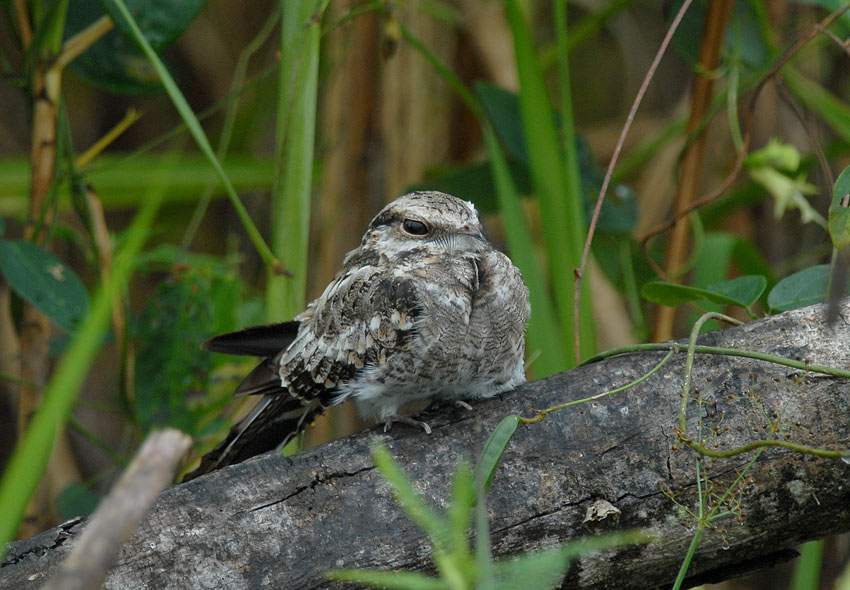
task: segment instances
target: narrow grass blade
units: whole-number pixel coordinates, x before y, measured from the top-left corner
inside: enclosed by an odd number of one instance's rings
[[[127,26],[133,33],[134,39],[150,61],[160,78],[163,85],[177,110],[197,144],[218,175],[247,233],[267,268],[276,269],[278,264],[271,250],[263,239],[258,229],[251,219],[215,154],[196,116],[162,61],[142,33],[123,0],[104,0],[112,5],[125,20]]]
[[[555,296],[555,302],[562,328],[570,331],[573,326],[573,271],[580,266],[585,234],[585,217],[579,182],[577,161],[571,164],[568,171],[560,144],[553,114],[541,68],[528,26],[516,0],[506,0],[507,15],[514,41],[516,60],[520,81],[520,109],[528,142],[529,166],[540,205],[541,221],[549,266],[549,273]],[[590,314],[582,314],[580,325],[583,347],[590,353],[593,348],[593,335]],[[566,338],[566,348],[571,367],[575,364],[572,338]],[[567,176],[575,173],[573,181]]]
[[[371,449],[376,466],[387,481],[402,508],[409,518],[428,534],[435,552],[445,552],[447,545],[447,528],[445,523],[423,500],[415,491],[409,479],[393,459],[384,444],[377,443]]]
[[[321,18],[315,18],[322,0],[287,0],[282,6],[280,86],[276,146],[277,173],[273,190],[271,247],[283,264],[286,274],[270,275],[266,295],[267,321],[289,320],[301,311],[305,306],[309,222],[314,153]]]
[[[527,334],[527,352],[529,356],[538,355],[532,367],[535,377],[540,378],[554,374],[566,368],[569,364],[563,336],[559,331],[558,320],[550,299],[544,274],[534,252],[534,243],[524,217],[524,213],[505,158],[491,126],[484,121],[484,139],[491,163],[494,182],[497,189],[497,197],[508,242],[510,256],[522,273],[529,290],[532,313],[529,319]]]
[[[65,423],[110,322],[112,305],[129,280],[135,258],[149,234],[155,215],[166,191],[158,190],[145,201],[127,232],[123,248],[116,255],[110,277],[97,294],[87,315],[73,338],[67,353],[62,359],[44,392],[44,402],[35,415],[16,448],[0,481],[0,504],[3,508],[3,514],[0,518],[0,558],[5,553],[6,543],[13,539],[27,504],[41,476],[56,433]]]
[[[451,536],[451,546],[449,550],[456,556],[468,554],[468,548],[467,533],[471,522],[472,510],[476,500],[475,482],[469,464],[465,461],[461,461],[455,471],[452,489],[452,497],[446,514]]]

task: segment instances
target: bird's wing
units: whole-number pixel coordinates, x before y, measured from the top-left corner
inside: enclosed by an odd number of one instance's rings
[[[203,457],[200,467],[185,477],[184,481],[230,464],[238,463],[255,455],[282,447],[329,406],[338,402],[338,386],[344,381],[356,378],[356,374],[366,366],[384,364],[387,358],[408,346],[415,332],[420,311],[413,280],[392,274],[373,266],[368,265],[338,275],[319,298],[310,304],[311,314],[303,314],[297,334],[288,347],[260,363],[237,389],[237,395],[264,394],[253,410],[232,429],[224,441]]]
[[[408,347],[416,332],[416,327],[421,311],[414,281],[407,277],[376,265],[368,265],[340,274],[314,303],[312,317],[304,322],[299,334],[280,359],[280,373],[283,385],[287,386],[292,394],[307,402],[318,396],[323,405],[330,404],[340,383],[353,378],[363,367],[385,363],[388,357]]]

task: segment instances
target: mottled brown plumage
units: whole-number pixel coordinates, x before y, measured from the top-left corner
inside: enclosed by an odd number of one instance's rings
[[[216,449],[206,455],[192,477],[282,446],[326,408],[352,397],[364,417],[415,422],[396,415],[402,407],[421,399],[458,400],[488,397],[513,388],[525,380],[523,367],[524,333],[529,310],[528,293],[519,270],[483,237],[478,216],[472,204],[443,193],[427,191],[408,194],[387,205],[370,223],[359,247],[346,255],[342,268],[321,295],[290,323],[249,329],[211,339],[204,346],[209,351],[267,356],[237,389],[236,395],[262,394],[263,398]]]

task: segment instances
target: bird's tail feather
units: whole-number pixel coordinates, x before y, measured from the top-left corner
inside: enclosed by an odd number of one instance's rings
[[[279,450],[292,439],[326,409],[317,399],[306,404],[284,391],[273,395],[265,395],[244,419],[232,427],[227,437],[212,450],[203,456],[199,467],[185,476],[182,481],[187,481],[223,467],[241,462],[251,457],[274,450]]]

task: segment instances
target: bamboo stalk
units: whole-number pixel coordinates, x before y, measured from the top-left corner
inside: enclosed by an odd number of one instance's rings
[[[721,50],[734,5],[733,0],[719,0],[709,3],[707,12],[699,58],[699,71],[695,77],[689,118],[687,126],[687,135],[692,138],[698,131],[699,126],[710,105],[714,82],[710,74],[718,65]],[[680,181],[674,209],[677,214],[690,208],[692,202],[697,197],[705,147],[706,135],[702,133],[691,142],[684,155],[680,169]],[[665,260],[665,271],[670,281],[679,282],[675,274],[686,259],[689,231],[689,219],[682,218],[674,227],[669,240]],[[668,340],[672,334],[676,309],[671,307],[660,306],[656,319],[654,341]]]

